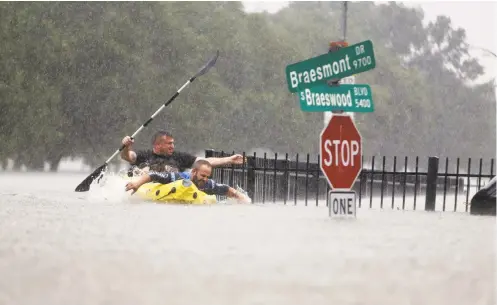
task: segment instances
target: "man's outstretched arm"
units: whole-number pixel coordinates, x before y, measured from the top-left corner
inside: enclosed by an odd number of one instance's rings
[[[231,187],[229,187],[227,195],[227,197],[236,199],[237,200],[244,203],[251,203],[251,199],[247,196],[241,192],[240,192],[235,189]]]
[[[205,193],[213,195],[228,196],[226,197],[232,198],[244,203],[251,203],[251,199],[249,197],[233,188],[227,185],[223,184],[219,184],[214,181],[210,179],[208,182],[204,191]]]
[[[180,175],[176,173],[160,172],[152,171],[139,177],[134,181],[128,182],[126,185],[125,190],[128,191],[132,189],[134,191],[131,193],[135,193],[139,187],[145,183],[150,182],[157,182],[162,184],[166,184],[177,180],[182,179]]]
[[[199,157],[194,161],[202,160],[200,159],[207,160],[214,167],[233,164],[243,164],[243,156],[239,154],[237,154],[227,157],[213,157],[203,158]]]

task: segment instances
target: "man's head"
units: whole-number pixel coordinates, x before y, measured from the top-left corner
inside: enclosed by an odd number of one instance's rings
[[[171,133],[168,132],[163,130],[159,130],[159,131],[155,133],[152,139],[153,151],[156,154],[169,156],[170,155],[174,152],[174,139]]]
[[[191,179],[194,184],[198,187],[202,188],[206,183],[210,176],[212,172],[212,165],[206,160],[201,159],[197,161],[196,161],[193,165],[191,173]]]

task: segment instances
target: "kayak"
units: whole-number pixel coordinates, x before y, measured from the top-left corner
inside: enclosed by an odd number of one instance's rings
[[[167,184],[163,184],[155,182],[149,182],[141,185],[133,195],[138,197],[143,200],[152,201],[159,203],[168,203],[191,204],[201,205],[202,204],[214,204],[218,202],[216,195],[209,195],[204,192],[199,190],[195,184],[190,179],[185,179],[181,180],[177,180]],[[140,175],[140,172],[134,172],[130,175],[124,171],[117,173],[123,180],[130,181]]]
[[[138,196],[142,199],[159,203],[169,203],[192,204],[213,204],[217,203],[217,199],[215,195],[209,195],[199,190],[191,180],[183,179],[184,180],[179,180],[166,184],[162,184],[154,182],[145,183],[137,190],[134,196]]]

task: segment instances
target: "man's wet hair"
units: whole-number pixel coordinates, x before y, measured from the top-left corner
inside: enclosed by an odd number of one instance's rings
[[[206,165],[212,168],[212,166],[210,162],[204,159],[200,159],[198,160],[193,164],[192,169],[194,169],[198,170],[202,165]]]
[[[172,134],[172,133],[169,132],[165,130],[159,130],[153,135],[152,140],[152,144],[155,144],[158,139],[164,136],[165,136],[169,137],[174,138]]]

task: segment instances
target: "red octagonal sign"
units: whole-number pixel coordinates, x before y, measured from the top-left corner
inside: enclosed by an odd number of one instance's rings
[[[350,190],[353,186],[362,168],[362,142],[361,137],[351,117],[345,114],[333,114],[331,119],[328,124],[321,133],[320,138],[320,167],[327,179],[332,189],[345,189]]]

